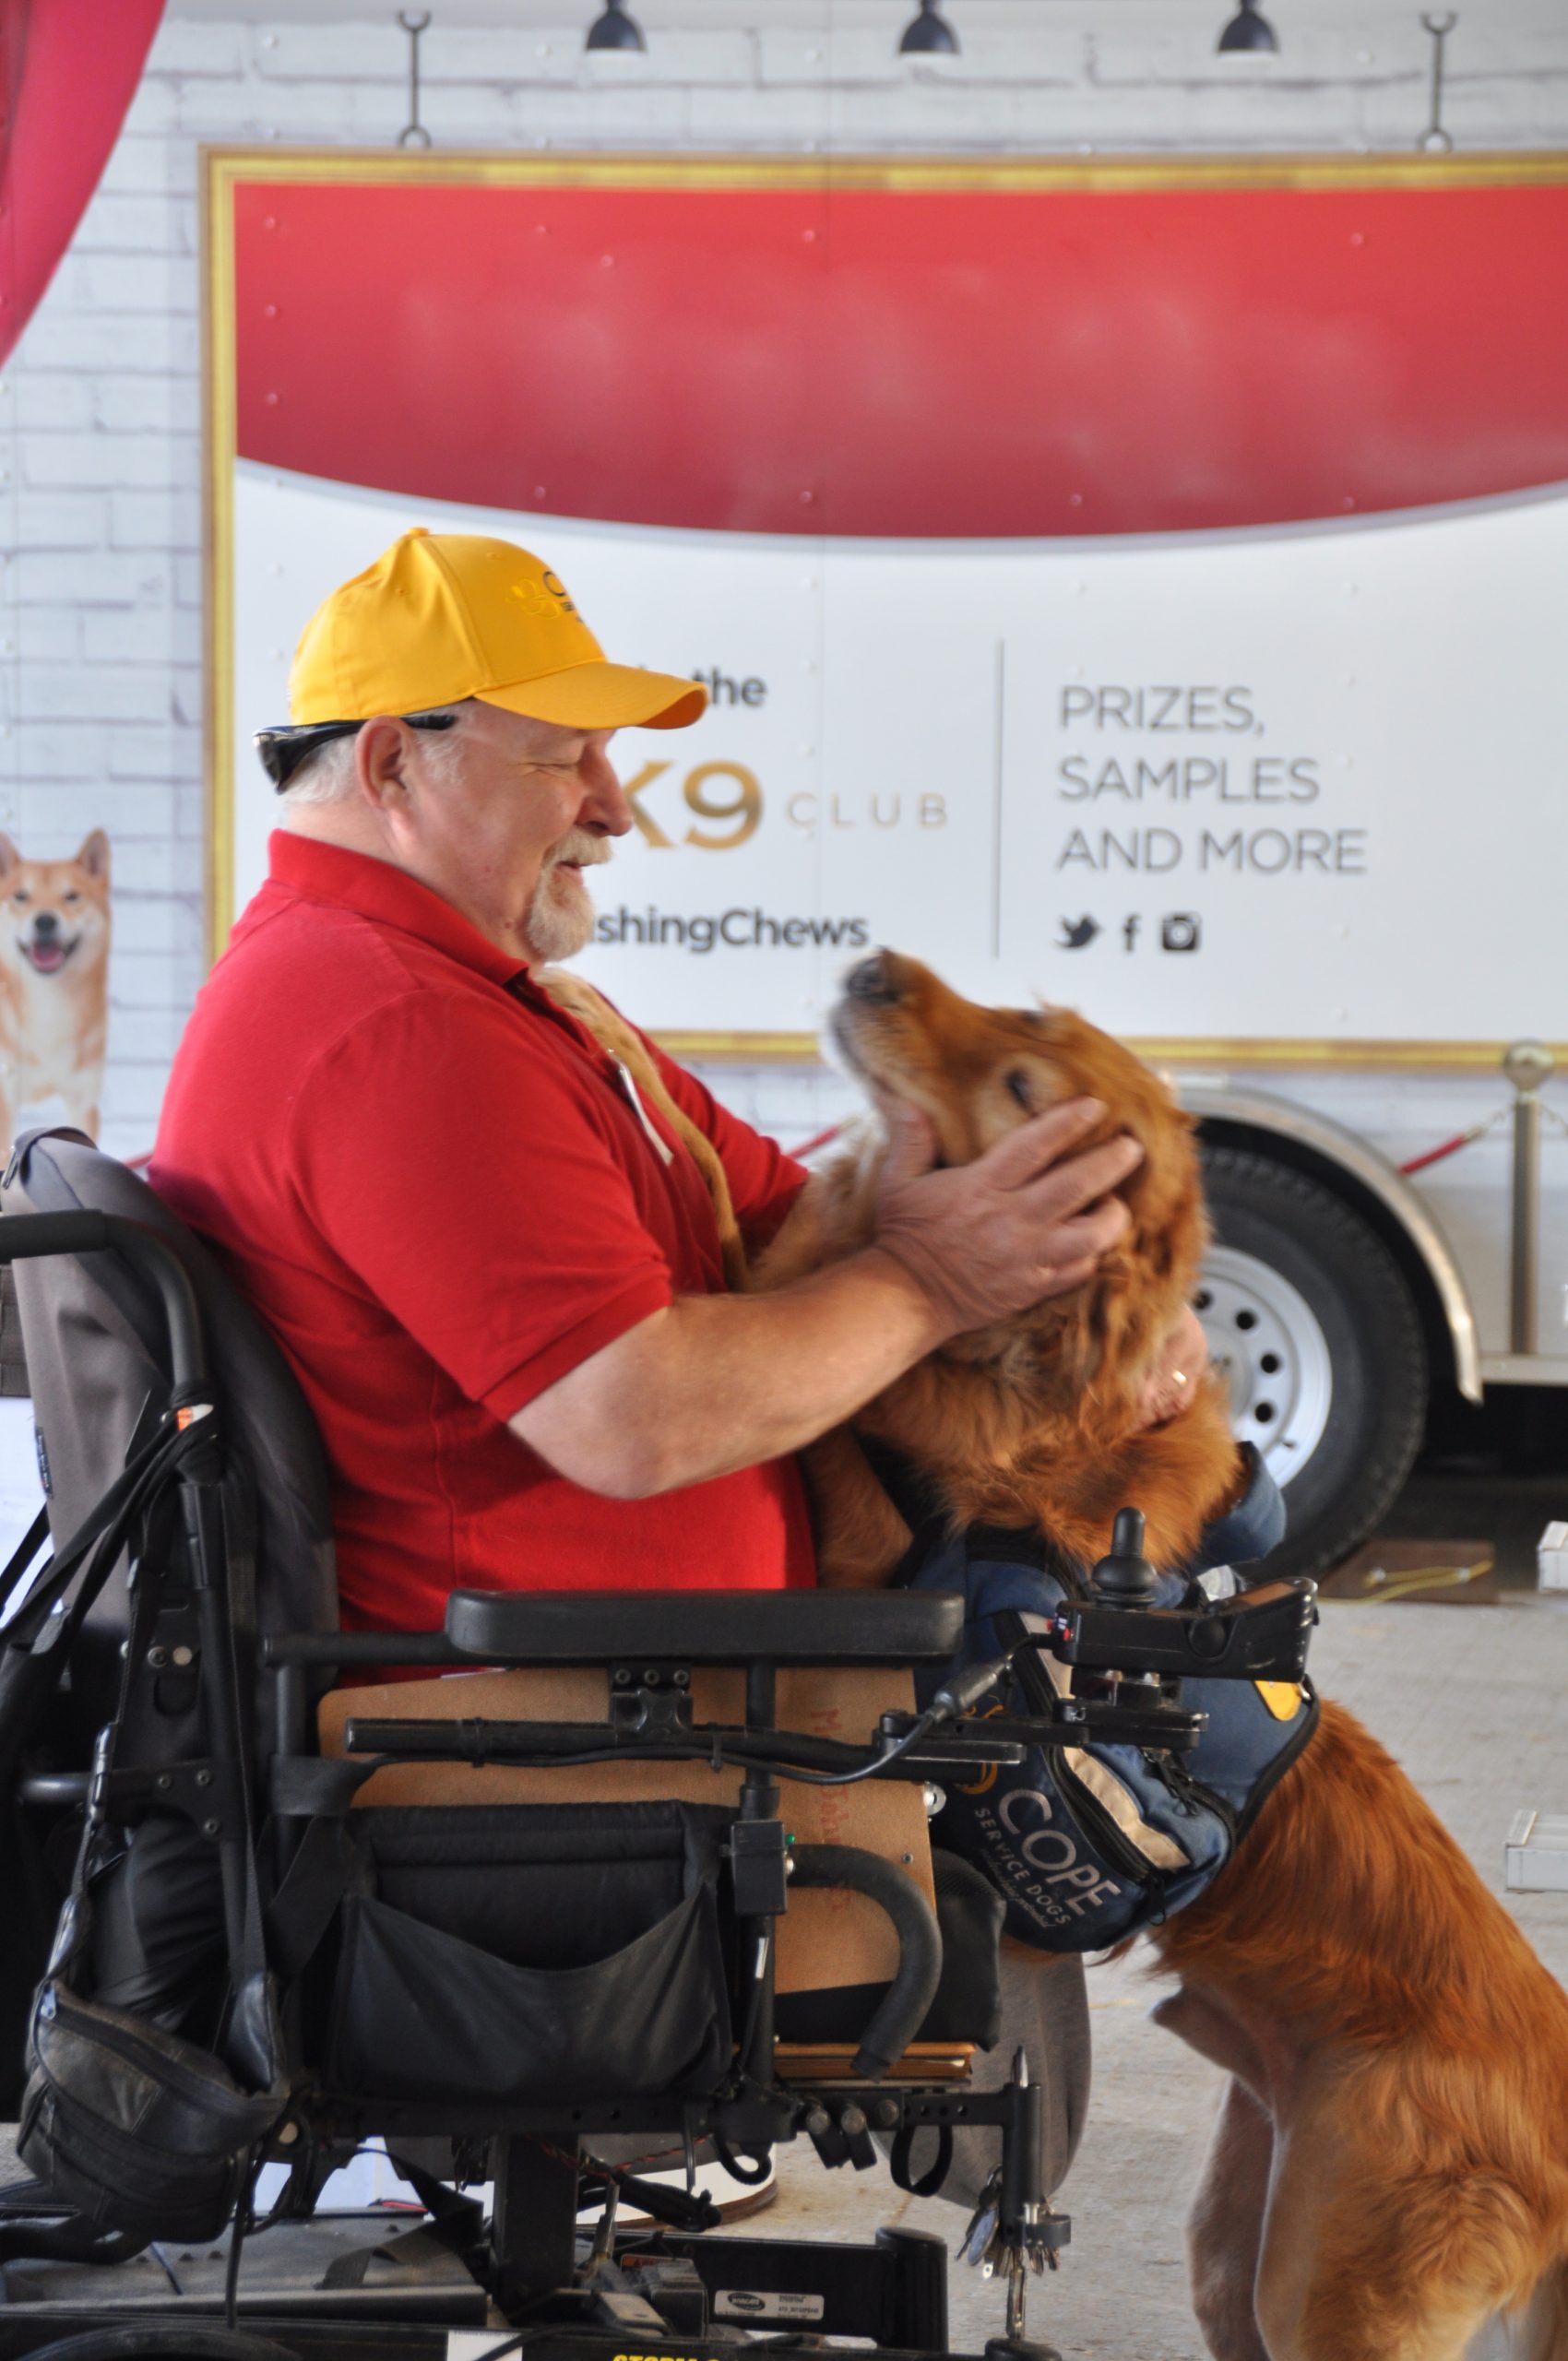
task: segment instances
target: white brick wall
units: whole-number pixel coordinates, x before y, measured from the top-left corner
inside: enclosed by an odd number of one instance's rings
[[[41,857],[69,852],[96,824],[113,838],[116,925],[105,1145],[128,1153],[150,1144],[169,1058],[201,975],[200,564],[197,151],[199,142],[390,143],[405,119],[407,47],[389,6],[359,22],[331,0],[279,0],[272,20],[243,19],[236,0],[172,0],[123,136],[58,276],[0,381],[0,825]],[[423,117],[441,146],[1095,151],[1409,149],[1426,119],[1430,47],[1414,0],[1265,0],[1283,42],[1277,57],[1218,56],[1214,44],[1230,0],[945,0],[964,48],[956,59],[899,59],[895,41],[915,0],[632,0],[650,42],[645,56],[584,56],[581,35],[598,0],[439,0],[422,48]],[[1466,9],[1449,44],[1448,119],[1463,147],[1568,146],[1568,8],[1562,0],[1492,0]],[[844,1111],[845,1086],[822,1072],[730,1069],[709,1075],[733,1105],[792,1142]]]

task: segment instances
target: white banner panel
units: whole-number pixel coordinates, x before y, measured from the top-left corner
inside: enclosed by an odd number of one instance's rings
[[[547,555],[612,656],[704,677],[715,703],[687,733],[627,733],[617,751],[639,823],[596,881],[600,935],[582,967],[646,1026],[679,1033],[772,1036],[812,1031],[855,950],[883,942],[919,955],[979,999],[1080,1001],[1108,1026],[1144,1038],[1317,1044],[1568,1038],[1568,962],[1561,940],[1568,673],[1559,647],[1568,589],[1568,498],[1550,493],[1336,527],[1025,543],[850,541],[611,526],[381,494],[240,461],[232,480],[235,908],[259,883],[276,806],[248,733],[286,718],[288,658],[315,604],[410,525],[507,535]]]

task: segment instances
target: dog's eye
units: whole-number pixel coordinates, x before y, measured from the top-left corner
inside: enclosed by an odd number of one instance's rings
[[[25,889],[20,889],[12,897],[14,904],[18,907],[23,907],[29,904],[31,898],[30,894]]]
[[[1032,1103],[1028,1076],[1020,1070],[1013,1070],[1006,1077],[1006,1086],[1011,1096],[1023,1111],[1031,1112]]]
[[[78,902],[82,896],[77,890],[67,890],[62,895],[63,901],[68,904],[73,904]]]

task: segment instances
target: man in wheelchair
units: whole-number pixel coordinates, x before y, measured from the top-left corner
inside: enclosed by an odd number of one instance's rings
[[[949,1334],[1078,1279],[1117,1234],[1126,1145],[1063,1161],[1077,1129],[1060,1110],[964,1172],[922,1173],[917,1143],[887,1195],[874,1249],[802,1287],[751,1300],[726,1296],[709,1203],[663,1119],[532,978],[589,924],[577,872],[632,822],[604,749],[621,721],[676,727],[701,709],[690,684],[607,665],[552,575],[505,545],[409,535],[316,617],[295,664],[295,726],[264,749],[289,804],[271,877],[203,995],[173,1076],[150,1190],[71,1136],[24,1142],[6,1181],[0,1255],[15,1261],[57,1555],[25,1588],[0,1651],[0,1769],[18,1800],[5,1881],[32,1910],[6,1963],[11,2019],[29,2027],[21,2153],[39,2178],[1,2228],[0,2357],[53,2347],[164,2239],[231,2238],[211,2352],[244,2315],[286,2353],[398,2321],[500,2323],[585,2355],[692,2352],[762,2326],[938,2352],[947,2341],[940,2250],[885,2233],[871,2250],[709,2238],[702,2204],[631,2179],[654,2230],[617,2233],[624,2168],[593,2161],[596,2137],[690,2154],[707,2140],[746,2178],[778,2142],[809,2139],[827,2166],[868,2166],[881,2139],[904,2188],[936,2187],[956,2139],[1001,2144],[968,2244],[1002,2269],[1012,2341],[1024,2338],[1024,2284],[1065,2235],[1047,2201],[1067,2158],[1049,2055],[987,2089],[968,2071],[974,2044],[996,2043],[999,1897],[962,1865],[925,1877],[924,1791],[1022,1762],[1041,1723],[969,1717],[1004,1679],[998,1661],[955,1673],[965,1605],[951,1594],[816,1595],[793,1453]],[[372,2266],[365,2234],[291,2282],[274,2264],[339,2163],[381,2136],[431,2207],[425,2243]],[[721,1157],[754,1240],[781,1218],[802,1175],[665,1065],[673,1098]],[[826,1891],[885,1923],[876,1975],[779,1977],[780,1940]],[[806,1798],[872,1786],[913,1833],[902,1849],[802,1841],[779,1785]],[[894,1684],[847,1738],[781,1702],[781,1683],[875,1678]],[[1183,1742],[1170,1634],[1134,1743]],[[268,2161],[290,2168],[271,2241],[246,2249],[252,2189]],[[1138,1666],[1137,1601],[1106,1607],[1099,1661]],[[1238,1647],[1238,1672],[1300,1659],[1296,1627]],[[426,1174],[459,1143],[460,1206],[438,1220]],[[47,1964],[50,1856],[75,1859]],[[593,2241],[577,2236],[584,2179],[605,2201]],[[493,2185],[488,2221],[452,2184]]]
[[[1125,1223],[1113,1190],[1138,1158],[1130,1141],[1069,1160],[1080,1110],[1045,1115],[993,1162],[932,1174],[916,1153],[887,1201],[875,1249],[804,1285],[756,1299],[728,1293],[709,1190],[671,1119],[538,979],[544,964],[581,950],[595,923],[583,878],[635,818],[608,756],[617,726],[684,727],[706,702],[692,682],[607,663],[554,574],[523,551],[479,537],[410,532],[327,600],[303,636],[290,684],[294,723],[261,742],[282,798],[269,874],[201,994],[174,1062],[150,1176],[157,1193],[206,1239],[280,1343],[323,1432],[332,1491],[342,1613],[349,1629],[428,1629],[454,1586],[691,1589],[810,1585],[814,1567],[795,1453],[951,1335],[1080,1281]],[[647,1044],[674,1107],[720,1159],[746,1246],[760,1248],[781,1222],[805,1175]]]

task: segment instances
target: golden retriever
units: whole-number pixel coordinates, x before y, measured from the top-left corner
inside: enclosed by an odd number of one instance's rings
[[[1155,2015],[1231,2075],[1188,2232],[1194,2309],[1216,2361],[1456,2361],[1489,2316],[1519,2311],[1528,2361],[1568,2361],[1568,1999],[1397,1766],[1348,1713],[1326,1703],[1313,1740],[1269,1796],[1236,1858],[1202,1897],[1150,1935],[1159,1965],[1180,1980]],[[1092,1281],[1067,1297],[945,1346],[875,1398],[855,1422],[915,1462],[954,1520],[1040,1528],[1087,1568],[1105,1550],[1115,1508],[1142,1507],[1154,1562],[1179,1563],[1239,1489],[1239,1460],[1212,1381],[1169,1424],[1138,1428],[1142,1382],[1194,1287],[1206,1231],[1192,1128],[1161,1084],[1124,1049],[1068,1011],[992,1011],[966,1003],[914,961],[884,952],[854,971],[833,1018],[838,1045],[885,1115],[909,1102],[932,1119],[944,1161],[958,1164],[1052,1102],[1090,1094],[1145,1147],[1144,1162],[1123,1189],[1132,1224]],[[887,1133],[875,1121],[811,1182],[753,1283],[776,1286],[869,1242]],[[851,1445],[839,1436],[816,1448],[826,1577],[885,1579],[908,1536]],[[612,1044],[656,1095],[659,1080],[637,1037],[624,1026]],[[728,1198],[710,1169],[723,1228]]]

